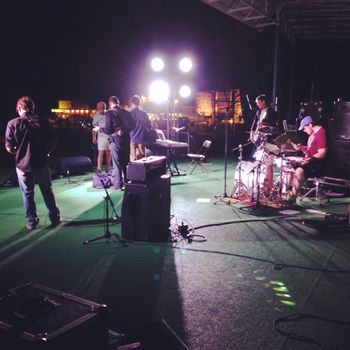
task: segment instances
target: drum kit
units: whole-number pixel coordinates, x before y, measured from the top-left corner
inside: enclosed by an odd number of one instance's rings
[[[244,161],[242,156],[243,148],[251,142],[244,145],[240,145],[236,148],[239,152],[238,164],[235,173],[233,190],[231,196],[233,199],[244,200],[250,198],[252,202],[258,203],[262,200],[266,203],[270,203],[279,205],[287,199],[293,183],[295,169],[303,157],[298,157],[297,153],[294,149],[293,144],[299,142],[298,136],[296,132],[283,134],[278,128],[266,126],[258,130],[257,146],[251,161]],[[278,170],[277,178],[274,182],[274,173],[273,169],[274,165]]]

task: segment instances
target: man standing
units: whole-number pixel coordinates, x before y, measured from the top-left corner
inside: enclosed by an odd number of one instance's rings
[[[48,120],[39,116],[34,113],[35,105],[33,101],[30,97],[25,96],[18,99],[16,109],[19,117],[13,119],[8,122],[5,137],[5,145],[8,152],[15,155],[16,170],[19,183],[22,193],[26,219],[26,227],[31,230],[35,230],[39,222],[34,195],[35,182],[40,188],[48,213],[52,228],[56,226],[61,222],[60,212],[57,206],[51,183],[50,175],[48,167],[48,156],[56,144],[56,139],[54,133]]]
[[[126,167],[129,162],[130,156],[130,139],[128,126],[129,124],[129,112],[119,107],[119,99],[115,96],[111,96],[109,99],[109,109],[106,113],[106,124],[105,128],[97,126],[93,129],[96,132],[100,131],[108,135],[111,139],[111,145],[112,161],[114,169],[114,188],[122,190],[126,181]]]
[[[131,140],[130,149],[130,160],[133,161],[145,157],[145,146],[147,134],[151,127],[151,122],[149,118],[147,113],[141,109],[140,110],[141,99],[138,95],[134,95],[131,99],[131,106],[130,111],[134,124],[134,128],[130,132],[130,142]]]
[[[97,166],[97,173],[101,173],[102,171],[103,157],[105,153],[106,173],[109,172],[111,164],[111,156],[109,140],[107,135],[101,132],[97,132],[93,131],[93,143],[97,145],[98,149]],[[98,102],[96,107],[97,111],[93,118],[93,125],[94,127],[98,126],[104,128],[106,125],[105,116],[106,104],[103,102]]]
[[[259,129],[266,127],[278,127],[278,119],[275,110],[268,104],[268,100],[266,95],[259,95],[256,99],[256,103],[258,108],[253,121],[250,132],[250,139],[254,144],[259,143]]]
[[[328,150],[327,145],[327,141],[325,129],[319,125],[315,125],[311,116],[307,116],[302,119],[298,130],[303,131],[309,135],[307,145],[308,146],[292,144],[295,150],[302,151],[304,154],[304,158],[295,170],[293,184],[292,195],[293,199],[297,197],[302,183],[305,178],[321,176],[325,169],[325,159]]]

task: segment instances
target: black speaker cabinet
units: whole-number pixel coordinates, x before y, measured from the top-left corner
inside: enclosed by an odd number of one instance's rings
[[[108,349],[108,343],[107,306],[93,302],[34,283],[27,283],[9,291],[6,296],[0,299],[0,348],[5,350],[9,349],[14,350],[50,350],[75,349],[94,350],[99,349],[103,350]]]
[[[329,176],[332,176],[337,178],[346,179],[350,180],[350,141],[344,141],[332,140],[330,147],[329,154],[330,165],[328,169]]]
[[[165,242],[169,240],[170,233],[169,229],[170,225],[170,175],[164,175],[147,183],[128,182],[125,187],[124,196],[122,206],[122,236],[126,239],[138,241]]]
[[[56,159],[52,161],[50,165],[54,172],[58,175],[65,175],[69,170],[69,174],[81,174],[92,171],[92,163],[89,157],[85,156],[75,156],[73,157],[61,157]]]
[[[335,103],[334,108],[335,106],[334,115],[334,120],[332,124],[332,139],[340,141],[350,141],[350,102],[340,101]]]

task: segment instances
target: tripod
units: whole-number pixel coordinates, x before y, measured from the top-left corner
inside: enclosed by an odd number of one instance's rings
[[[101,180],[106,195],[102,198],[104,198],[104,217],[105,221],[104,224],[104,228],[105,232],[103,236],[99,236],[99,237],[88,240],[86,240],[82,243],[87,244],[101,239],[105,239],[107,240],[112,239],[110,238],[115,237],[117,241],[122,243],[126,246],[126,242],[120,238],[118,234],[112,233],[111,232],[109,228],[109,205],[111,205],[114,215],[115,220],[116,219],[117,223],[121,223],[121,218],[117,213],[112,200],[111,199],[109,193],[108,193],[106,184]]]
[[[221,201],[225,202],[224,198],[225,199],[230,197],[227,194],[227,163],[228,143],[228,120],[229,112],[233,105],[230,106],[226,108],[225,125],[225,137],[224,156],[224,191],[222,195],[215,195],[216,201],[215,199],[214,204],[216,204]]]
[[[70,175],[70,173],[69,168],[66,168],[66,173],[67,179],[63,184],[63,185],[70,184],[80,184],[78,183],[80,182],[76,181],[71,180]]]

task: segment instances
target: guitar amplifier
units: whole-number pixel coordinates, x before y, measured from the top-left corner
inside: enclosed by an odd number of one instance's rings
[[[153,179],[158,178],[166,173],[166,156],[149,156],[151,157],[146,157],[139,160],[134,161],[130,162],[127,168],[127,177],[128,181],[139,182],[147,182]]]
[[[10,290],[5,297],[0,298],[0,348],[15,350],[41,350],[83,349],[85,350],[108,349],[107,306],[93,302],[34,283],[27,283]]]

